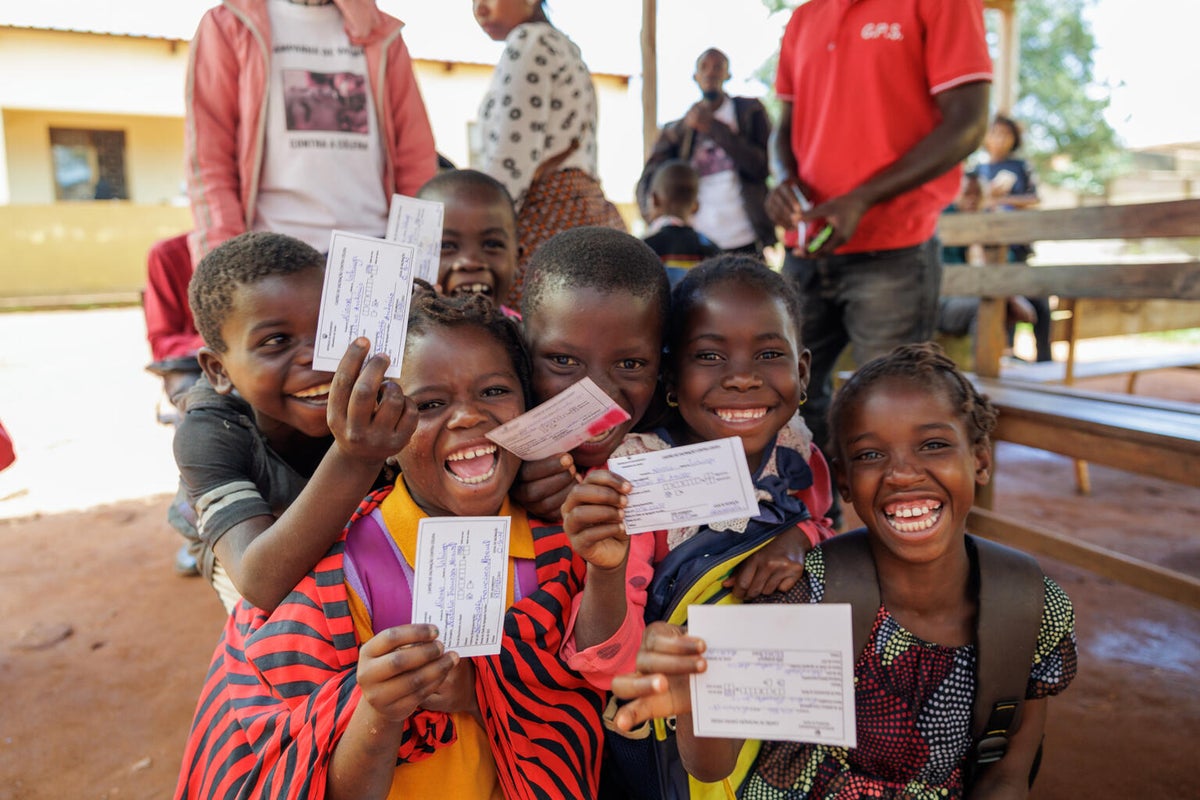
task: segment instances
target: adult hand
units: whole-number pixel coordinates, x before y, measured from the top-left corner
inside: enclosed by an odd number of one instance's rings
[[[581,480],[568,453],[522,463],[512,493],[513,498],[529,513],[541,519],[552,521],[561,519],[563,505],[569,492]]]
[[[702,100],[691,106],[684,118],[684,124],[702,134],[709,134],[714,121],[714,116],[712,107],[706,102]]]
[[[704,640],[686,635],[684,628],[657,620],[646,627],[637,657],[637,674],[617,675],[613,680],[612,691],[618,697],[632,701],[619,708],[614,721],[619,728],[628,731],[650,719],[672,717],[692,711],[688,676],[704,672],[707,665],[702,655],[705,648]]]
[[[817,205],[803,215],[804,221],[822,221],[833,228],[832,233],[820,247],[811,252],[805,251],[805,255],[812,257],[822,257],[830,255],[852,237],[862,217],[869,208],[869,204],[860,199],[853,191],[830,199]]]
[[[460,658],[456,653],[445,653],[442,644],[436,640],[437,630],[435,626],[424,624],[408,624],[385,629],[368,640],[360,649],[357,678],[364,700],[379,716],[393,723],[403,722],[434,693],[439,689]]]
[[[768,215],[775,224],[783,228],[794,229],[799,225],[802,219],[802,206],[796,195],[798,185],[794,180],[790,179],[773,187],[768,194],[765,203],[765,209]]]
[[[414,402],[406,397],[398,384],[383,377],[390,361],[386,355],[379,354],[366,358],[371,343],[361,336],[352,342],[339,363],[331,384],[327,407],[327,420],[339,448],[350,457],[383,465],[384,461],[404,448],[415,430],[418,415]]]
[[[629,552],[629,537],[624,528],[624,510],[633,487],[620,476],[606,470],[597,469],[591,471],[582,482],[571,490],[563,506],[563,526],[573,550],[590,565],[600,569],[616,569],[624,564]]]

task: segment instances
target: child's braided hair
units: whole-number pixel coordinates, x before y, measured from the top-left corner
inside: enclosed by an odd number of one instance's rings
[[[429,332],[436,327],[450,328],[464,326],[473,326],[485,331],[503,347],[510,357],[520,382],[527,408],[533,396],[531,362],[520,330],[515,320],[502,312],[486,296],[474,294],[449,297],[438,294],[430,284],[420,279],[414,279],[413,297],[410,304],[406,350],[413,339]]]
[[[856,370],[834,396],[829,413],[829,423],[835,441],[849,409],[853,407],[867,390],[882,380],[894,377],[906,378],[932,392],[946,392],[959,411],[971,441],[976,445],[986,445],[996,425],[997,410],[935,342],[901,345],[888,354],[872,360]],[[838,459],[844,458],[844,453],[836,452]],[[840,451],[840,445],[832,443],[835,449]]]

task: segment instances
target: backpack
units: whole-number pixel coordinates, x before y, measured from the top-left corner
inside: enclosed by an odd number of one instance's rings
[[[617,784],[612,788],[631,800],[688,800],[733,798],[735,789],[749,772],[758,755],[759,741],[748,741],[744,744],[733,773],[721,783],[702,783],[689,776],[680,761],[675,736],[675,718],[651,720],[630,733],[617,728],[612,720],[621,702],[611,695],[604,714],[605,735],[602,783]],[[687,608],[693,604],[740,603],[722,583],[739,564],[782,532],[809,517],[807,509],[785,515],[772,524],[752,524],[741,534],[705,528],[669,552],[656,566],[647,594],[645,617],[646,622],[661,620],[680,625],[687,625]]]
[[[966,757],[964,780],[968,789],[985,767],[1000,760],[1006,753],[1010,731],[1017,729],[1040,627],[1044,602],[1044,576],[1038,563],[1028,554],[967,534],[967,544],[977,555],[972,567],[979,587],[976,627],[977,662],[976,694],[972,718],[972,745]],[[865,527],[833,537],[821,545],[826,567],[825,603],[851,603],[853,652],[858,655],[866,647],[881,600],[877,577]],[[1040,747],[1030,777],[1031,786],[1042,754]]]

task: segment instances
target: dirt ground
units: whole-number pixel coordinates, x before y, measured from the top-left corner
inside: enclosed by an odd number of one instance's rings
[[[82,510],[24,515],[0,522],[0,800],[48,800],[52,798],[161,799],[171,796],[194,703],[224,617],[216,597],[201,580],[175,577],[169,564],[179,541],[163,521],[168,495],[160,494]],[[1062,584],[1075,603],[1080,651],[1080,676],[1065,694],[1051,701],[1045,760],[1033,798],[1200,797],[1194,751],[1200,739],[1200,612],[1045,559],[1046,571]],[[1069,460],[1023,448],[1001,445],[997,506],[1146,559],[1200,575],[1200,491],[1093,466],[1093,497],[1076,497]],[[1143,377],[1139,393],[1200,401],[1200,373],[1173,370]],[[1093,388],[1119,388],[1119,380],[1090,382]],[[109,469],[122,469],[119,454]]]

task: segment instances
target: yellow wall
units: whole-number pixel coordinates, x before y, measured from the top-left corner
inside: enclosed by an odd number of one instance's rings
[[[0,206],[0,307],[22,305],[22,299],[76,296],[112,296],[116,299],[132,299],[145,283],[146,253],[155,241],[190,229],[190,212],[186,207],[136,204],[122,201],[47,204],[43,205]]]
[[[49,128],[73,128],[99,130],[123,130],[125,134],[125,163],[130,202],[150,204],[167,203],[180,199],[183,176],[183,120],[179,118],[123,115],[112,115],[6,109],[3,113],[4,138],[9,180],[9,202],[13,204],[47,204],[55,201]]]

